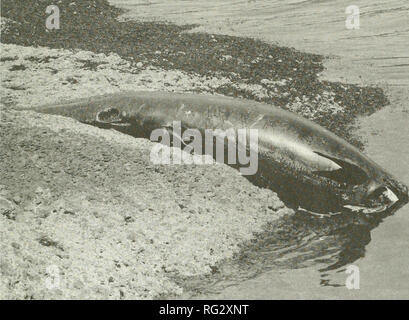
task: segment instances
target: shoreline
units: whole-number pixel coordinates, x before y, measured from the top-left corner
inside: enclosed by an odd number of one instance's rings
[[[23,22],[17,14],[19,1],[2,1],[2,14],[8,17],[13,28],[2,34],[1,70],[3,91],[2,148],[12,150],[13,157],[7,156],[1,167],[2,176],[10,170],[27,176],[17,180],[9,173],[1,190],[1,199],[8,216],[2,214],[2,252],[6,253],[0,269],[8,283],[20,280],[29,283],[13,292],[2,282],[1,292],[9,292],[11,298],[67,298],[71,297],[129,299],[181,295],[183,287],[183,279],[217,273],[217,264],[235,254],[268,225],[292,214],[271,191],[256,188],[225,166],[213,168],[154,168],[144,160],[133,162],[136,152],[142,160],[148,154],[149,142],[121,136],[111,131],[102,132],[69,119],[13,110],[24,107],[93,95],[97,92],[115,92],[142,89],[214,93],[262,101],[294,111],[328,128],[362,149],[363,144],[352,132],[353,123],[358,116],[372,113],[389,103],[381,89],[320,80],[319,76],[323,71],[322,56],[310,54],[248,38],[184,32],[193,27],[151,22],[117,22],[119,10],[102,1],[62,1],[60,9],[69,23],[57,33],[44,32],[45,8],[50,1],[38,1],[31,15],[27,13]],[[62,264],[64,273],[71,279],[64,292],[49,292],[41,286],[51,262],[56,265]],[[115,252],[118,240],[125,254],[132,257],[144,249],[146,266],[134,259],[118,259]],[[167,242],[172,246],[171,256],[160,248]],[[96,145],[95,140],[100,142],[100,149],[85,150],[80,147]],[[80,263],[74,261],[87,261],[92,270],[83,270]],[[198,190],[195,201],[186,201],[186,192],[193,195]],[[125,178],[129,189],[117,189]],[[117,168],[118,161],[128,170],[124,173]],[[159,230],[154,222],[160,217],[163,225]],[[90,279],[80,279],[77,274],[86,274]],[[55,163],[46,162],[49,153]],[[95,251],[95,256],[88,257],[88,250]],[[196,200],[200,203],[204,212],[194,204]],[[13,272],[17,265],[23,266],[17,273]],[[95,165],[103,171],[92,172]],[[104,249],[104,253],[97,255],[97,249]],[[156,203],[149,209],[146,203]],[[79,238],[69,236],[78,232]],[[160,238],[159,244],[150,240]],[[30,252],[39,252],[36,258]],[[220,185],[220,175],[225,183]],[[128,144],[122,150],[124,140]],[[102,175],[108,177],[100,182]],[[223,226],[228,220],[229,228]],[[44,175],[38,176],[37,169]]]

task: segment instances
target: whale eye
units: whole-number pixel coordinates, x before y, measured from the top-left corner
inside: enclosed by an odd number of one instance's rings
[[[313,151],[317,154],[333,161],[341,167],[340,169],[328,171],[312,171],[316,174],[330,179],[335,181],[339,183],[351,185],[359,185],[363,184],[369,180],[367,173],[362,169],[356,165],[346,161],[320,153],[321,152]]]
[[[120,116],[120,112],[117,108],[111,107],[109,107],[97,113],[96,120],[100,122],[108,123],[118,121]]]

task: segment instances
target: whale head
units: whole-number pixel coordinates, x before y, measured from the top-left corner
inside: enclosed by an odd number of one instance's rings
[[[378,213],[387,211],[387,210],[401,206],[408,202],[408,188],[407,186],[388,175],[372,179],[361,185],[354,186],[351,193],[346,193],[345,203],[343,207],[353,212],[360,212],[368,214]]]
[[[324,157],[338,165],[338,169],[325,171],[315,171],[315,173],[321,176],[335,181],[342,186],[340,194],[342,207],[348,211],[369,214],[384,212],[390,209],[406,204],[409,199],[407,186],[400,182],[390,174],[385,171],[378,165],[361,154],[357,154],[354,162],[327,155],[319,152],[314,152],[320,156]],[[350,152],[349,157],[352,157]]]

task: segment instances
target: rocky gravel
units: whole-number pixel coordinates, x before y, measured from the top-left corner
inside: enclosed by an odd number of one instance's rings
[[[1,252],[0,269],[0,299],[56,299],[77,298],[145,299],[183,293],[183,278],[208,274],[216,264],[238,252],[241,244],[263,230],[265,224],[276,221],[283,216],[292,214],[272,191],[258,188],[252,185],[235,170],[220,164],[194,166],[190,165],[157,166],[150,164],[149,155],[153,143],[143,139],[136,139],[111,130],[102,130],[67,118],[24,111],[2,112],[0,131],[1,166],[0,207]]]

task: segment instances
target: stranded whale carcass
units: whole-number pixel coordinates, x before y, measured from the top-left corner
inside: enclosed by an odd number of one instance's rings
[[[279,197],[290,206],[320,213],[351,212],[373,213],[380,212],[408,201],[408,189],[357,149],[342,139],[316,124],[292,113],[266,104],[240,99],[219,96],[157,92],[127,92],[79,100],[61,105],[45,106],[36,109],[41,112],[69,116],[82,122],[115,129],[134,136],[149,138],[153,130],[160,128],[168,129],[173,121],[181,121],[182,130],[197,129],[204,133],[207,129],[232,129],[236,132],[240,129],[256,129],[258,133],[258,169],[256,173],[246,177],[256,185],[269,188],[278,193]]]

